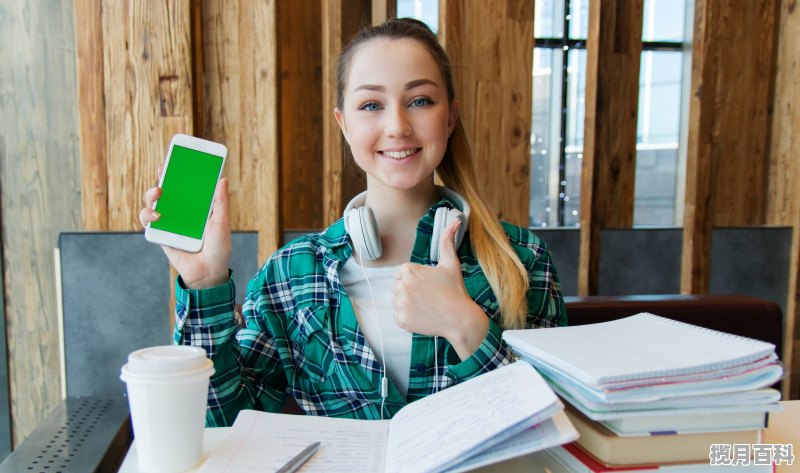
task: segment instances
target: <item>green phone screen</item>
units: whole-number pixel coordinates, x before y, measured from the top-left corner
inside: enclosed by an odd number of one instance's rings
[[[172,151],[162,185],[162,194],[156,205],[156,209],[161,215],[161,219],[150,224],[153,228],[201,240],[212,201],[215,187],[223,161],[222,157],[179,146],[173,145]]]

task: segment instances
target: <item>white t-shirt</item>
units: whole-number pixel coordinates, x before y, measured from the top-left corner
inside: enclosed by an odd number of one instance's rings
[[[386,373],[388,377],[405,398],[408,390],[411,356],[412,334],[398,327],[394,321],[393,314],[391,286],[399,266],[367,267],[363,268],[352,255],[345,264],[340,267],[339,276],[352,304],[359,325],[368,345],[381,363],[384,361],[381,351],[381,337],[383,345],[383,355],[385,355]],[[364,277],[365,270],[371,284],[378,313],[376,314],[367,282]],[[377,323],[380,316],[381,324]]]

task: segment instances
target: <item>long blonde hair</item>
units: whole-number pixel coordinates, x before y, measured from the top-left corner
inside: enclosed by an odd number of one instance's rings
[[[469,227],[470,242],[481,267],[498,300],[501,314],[501,323],[504,328],[522,328],[526,326],[527,310],[526,296],[529,286],[528,273],[509,242],[507,236],[487,199],[477,184],[473,157],[462,122],[458,116],[443,159],[436,171],[444,184],[464,196],[471,208]],[[445,82],[450,104],[456,99],[449,58],[431,30],[422,22],[411,19],[392,19],[382,24],[362,29],[344,49],[339,59],[337,70],[337,108],[343,109],[345,83],[352,58],[359,47],[374,39],[414,39],[425,47],[437,62]]]

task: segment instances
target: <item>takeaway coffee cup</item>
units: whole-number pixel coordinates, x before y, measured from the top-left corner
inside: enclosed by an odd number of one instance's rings
[[[134,351],[129,355],[127,364],[122,367],[120,377],[126,384],[137,452],[139,468],[143,471],[158,473],[173,473],[182,472],[197,466],[201,459],[209,380],[214,371],[213,365],[202,348],[187,346],[158,346]]]

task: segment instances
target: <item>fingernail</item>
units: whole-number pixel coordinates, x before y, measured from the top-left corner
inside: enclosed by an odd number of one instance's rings
[[[159,212],[153,211],[152,212],[152,216],[156,218],[160,218],[160,216],[161,216]]]

